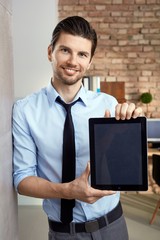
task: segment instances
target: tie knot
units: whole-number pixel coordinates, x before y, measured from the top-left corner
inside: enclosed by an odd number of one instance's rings
[[[68,104],[66,103],[58,96],[56,100],[59,104],[63,106],[67,112],[70,111],[71,107],[78,101],[80,100],[78,98],[77,100],[73,102]]]

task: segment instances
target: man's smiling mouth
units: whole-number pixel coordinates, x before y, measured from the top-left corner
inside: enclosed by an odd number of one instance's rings
[[[79,71],[80,70],[72,68],[66,67],[62,67],[66,72],[72,74]]]

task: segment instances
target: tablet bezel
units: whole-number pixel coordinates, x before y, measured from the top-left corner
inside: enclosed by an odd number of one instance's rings
[[[104,190],[128,191],[144,191],[148,190],[148,166],[147,145],[147,130],[146,117],[139,117],[135,119],[132,118],[128,120],[117,120],[114,118],[90,118],[89,121],[89,133],[90,151],[90,155],[91,175],[91,186],[94,188]],[[104,185],[97,184],[96,179],[96,171],[95,146],[95,125],[98,124],[117,124],[121,127],[122,127],[124,123],[130,124],[139,123],[141,127],[141,150],[142,156],[141,154],[142,168],[142,184],[138,185],[139,184],[115,184],[102,184]]]

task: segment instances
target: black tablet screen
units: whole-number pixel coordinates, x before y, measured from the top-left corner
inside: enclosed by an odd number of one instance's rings
[[[144,121],[134,120],[117,121],[114,119],[107,120],[105,119],[95,119],[91,120],[92,136],[90,136],[91,152],[91,174],[92,183],[95,187],[105,189],[120,189],[136,190],[140,189],[142,190],[147,188],[147,149],[146,145],[147,141],[145,134],[146,130],[144,127]]]

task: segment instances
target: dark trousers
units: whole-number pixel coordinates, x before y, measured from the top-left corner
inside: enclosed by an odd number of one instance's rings
[[[112,222],[114,215],[110,216],[110,218],[107,218],[107,215],[103,217],[103,223],[101,223],[105,226],[99,229],[94,229],[89,232],[82,231],[82,232],[75,231],[74,227],[72,227],[72,231],[68,232],[61,232],[60,233],[61,229],[54,231],[52,225],[50,224],[49,232],[49,236],[48,239],[51,240],[129,240],[128,233],[125,219],[124,217],[121,208],[121,206],[119,206],[118,211],[118,218]],[[120,214],[120,218],[119,216]],[[105,220],[105,224],[104,222]]]

